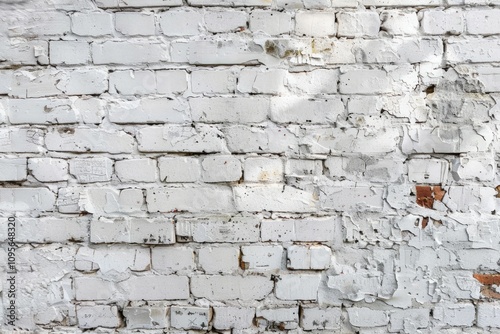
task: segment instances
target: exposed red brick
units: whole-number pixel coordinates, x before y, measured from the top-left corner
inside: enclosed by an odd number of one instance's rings
[[[433,187],[434,199],[438,201],[442,201],[446,192],[445,190],[440,187],[442,186],[435,186]]]
[[[500,274],[481,274],[475,273],[477,274],[473,274],[473,277],[481,283],[481,284],[486,285],[491,285],[495,284],[496,285],[500,285]]]
[[[421,228],[424,229],[427,227],[429,220],[429,218],[428,217],[424,217],[422,220]]]
[[[432,195],[432,190],[430,186],[423,186],[417,185],[416,188],[416,201],[418,205],[427,208],[431,208],[433,207],[434,199]]]
[[[495,186],[495,190],[497,191],[496,197],[499,198],[500,198],[500,185],[496,187]]]

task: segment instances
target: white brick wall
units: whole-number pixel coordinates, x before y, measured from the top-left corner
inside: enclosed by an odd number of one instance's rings
[[[212,332],[239,334],[273,333],[474,333],[499,331],[499,246],[500,174],[498,170],[500,146],[500,17],[499,0],[43,0],[25,1],[11,0],[0,3],[0,239],[4,244],[0,255],[7,267],[15,252],[17,319],[9,325],[10,282],[2,278],[2,328],[6,332]]]

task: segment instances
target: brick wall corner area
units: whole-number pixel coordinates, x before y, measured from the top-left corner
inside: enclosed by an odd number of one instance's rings
[[[1,268],[0,328],[3,333],[186,333],[251,334],[276,332],[293,334],[500,333],[500,176],[498,172],[500,141],[500,0],[0,0],[0,252]]]

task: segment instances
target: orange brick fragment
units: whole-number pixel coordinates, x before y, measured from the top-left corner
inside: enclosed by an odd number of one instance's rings
[[[473,277],[481,283],[481,284],[486,285],[491,285],[495,284],[496,285],[500,285],[500,274],[481,274],[475,273],[477,274],[473,274]]]

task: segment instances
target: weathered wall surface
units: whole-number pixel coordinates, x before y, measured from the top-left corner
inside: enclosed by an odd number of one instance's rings
[[[274,330],[295,333],[476,333],[500,331],[500,231],[497,163],[500,117],[500,9],[498,0],[61,0],[1,1],[0,21],[0,197],[2,252],[2,320],[7,333],[14,328],[52,332],[116,332],[171,333],[200,332],[251,334]],[[18,315],[13,326],[8,324],[12,299]],[[9,238],[14,236],[19,247],[9,255]],[[17,289],[15,297],[8,296],[11,285]],[[14,267],[6,266],[14,256]]]

